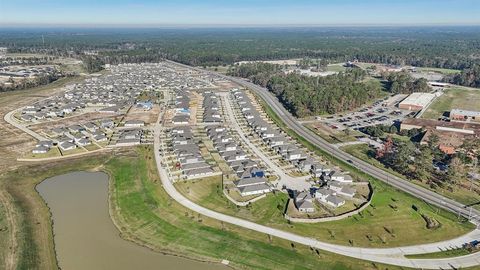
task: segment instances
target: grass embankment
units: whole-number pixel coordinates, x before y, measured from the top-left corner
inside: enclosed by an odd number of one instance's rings
[[[478,111],[480,102],[480,90],[476,90],[458,87],[446,90],[444,94],[435,100],[428,108],[422,116],[422,118],[429,119],[436,119],[442,116],[444,112],[448,112],[453,109],[460,109]]]
[[[472,251],[469,250],[464,248],[457,248],[459,249],[454,249],[442,251],[431,253],[419,254],[409,255],[405,256],[408,258],[415,259],[432,259],[449,258],[458,257],[468,255],[473,253],[478,252],[478,250]]]
[[[133,239],[156,250],[202,260],[218,262],[223,259],[228,259],[235,268],[261,269],[386,269],[383,266],[321,251],[312,250],[308,247],[293,244],[289,242],[252,231],[247,230],[193,213],[172,200],[164,191],[156,171],[152,150],[148,148],[139,148],[138,152],[128,157],[118,157],[107,162],[105,168],[110,172],[112,183],[111,187],[114,218],[121,228],[123,237]],[[395,267],[388,266],[388,269],[400,269]]]
[[[88,158],[83,158],[64,160],[60,160],[54,163],[44,163],[24,166],[14,171],[2,175],[0,179],[0,189],[8,194],[10,199],[8,202],[15,210],[14,223],[16,228],[7,227],[7,231],[15,229],[18,233],[16,237],[17,250],[14,251],[16,259],[17,269],[58,269],[54,250],[53,237],[49,210],[40,196],[35,190],[35,186],[46,178],[72,171],[92,169],[106,161],[108,156],[103,155],[101,156],[92,156]],[[4,241],[0,241],[0,258],[9,251],[9,246],[4,246]],[[0,262],[0,270],[3,263],[4,262]]]
[[[311,235],[321,239],[328,240],[326,236],[330,235],[330,241],[345,244],[345,241],[361,246],[397,246],[439,241],[456,237],[472,230],[476,227],[464,219],[458,220],[455,214],[432,206],[404,192],[398,190],[378,180],[350,165],[323,151],[287,127],[275,113],[263,100],[259,99],[264,109],[272,120],[290,136],[302,143],[305,147],[319,155],[323,156],[331,162],[340,166],[343,170],[350,171],[352,176],[370,181],[374,189],[375,194],[372,200],[372,205],[360,214],[340,221],[312,225],[310,224],[294,224],[299,232],[307,232]],[[425,221],[421,214],[434,219],[442,224],[438,229],[427,229]],[[418,211],[413,210],[414,204]]]
[[[269,194],[264,198],[251,204],[247,207],[238,207],[231,202],[223,195],[221,177],[211,177],[192,182],[181,182],[176,184],[176,188],[185,196],[191,200],[207,208],[230,215],[250,220],[262,224],[329,242],[346,245],[373,247],[384,247],[408,245],[444,240],[467,233],[472,227],[467,223],[457,223],[454,215],[432,208],[424,202],[399,192],[388,186],[378,182],[374,187],[376,193],[372,201],[372,205],[360,214],[339,221],[311,224],[289,223],[283,216],[288,199],[287,195],[280,192]],[[434,229],[426,229],[426,222],[421,214],[434,218],[442,224],[440,228]],[[412,208],[413,204],[421,210],[417,212]]]

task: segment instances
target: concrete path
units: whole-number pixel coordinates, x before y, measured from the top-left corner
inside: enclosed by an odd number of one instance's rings
[[[480,231],[476,230],[459,238],[437,243],[404,247],[379,249],[381,248],[364,248],[343,246],[322,242],[312,238],[303,236],[258,224],[253,222],[220,213],[214,211],[203,207],[189,200],[177,191],[173,184],[168,177],[167,171],[161,164],[162,158],[160,154],[160,141],[159,137],[161,129],[160,124],[157,124],[155,128],[154,150],[157,167],[163,186],[168,195],[185,207],[204,216],[270,235],[290,241],[323,250],[339,254],[364,260],[407,267],[429,269],[452,269],[452,267],[468,267],[480,264],[480,253],[476,253],[462,257],[443,259],[408,259],[402,256],[409,254],[419,254],[427,252],[435,252],[442,248],[453,246],[460,245],[473,239],[480,239]]]

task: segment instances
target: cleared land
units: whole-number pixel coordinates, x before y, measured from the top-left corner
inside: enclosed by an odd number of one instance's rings
[[[449,112],[450,110],[455,108],[457,109],[472,110],[476,111],[480,110],[480,90],[471,89],[467,88],[463,88],[457,87],[445,91],[443,95],[435,100],[433,104],[431,104],[427,110],[422,116],[422,118],[432,119],[436,119],[442,116],[445,112]]]
[[[416,67],[416,70],[423,72],[433,72],[440,73],[445,75],[456,74],[461,72],[460,70],[452,69],[437,68],[427,67]]]

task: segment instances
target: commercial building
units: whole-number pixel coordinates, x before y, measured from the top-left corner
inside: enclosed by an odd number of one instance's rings
[[[427,93],[423,93],[417,92],[419,93],[413,93],[411,94],[401,102],[400,102],[398,106],[400,109],[404,109],[414,111],[419,111],[425,108],[434,100],[436,96],[435,94]]]
[[[480,122],[480,111],[473,111],[458,109],[452,109],[450,112],[450,118],[451,120],[460,121],[467,121]],[[479,106],[480,108],[480,103]]]

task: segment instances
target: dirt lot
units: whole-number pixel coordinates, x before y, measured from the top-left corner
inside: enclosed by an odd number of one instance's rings
[[[142,108],[137,108],[136,106],[132,106],[130,110],[128,112],[124,119],[124,121],[135,120],[139,120],[144,121],[146,125],[150,124],[154,124],[156,121],[160,112],[160,108],[158,104],[155,104],[152,109],[147,111]]]
[[[238,85],[237,85],[230,81],[218,81],[220,82],[216,82],[215,85],[217,86],[222,90],[229,90],[234,88],[238,88]]]

